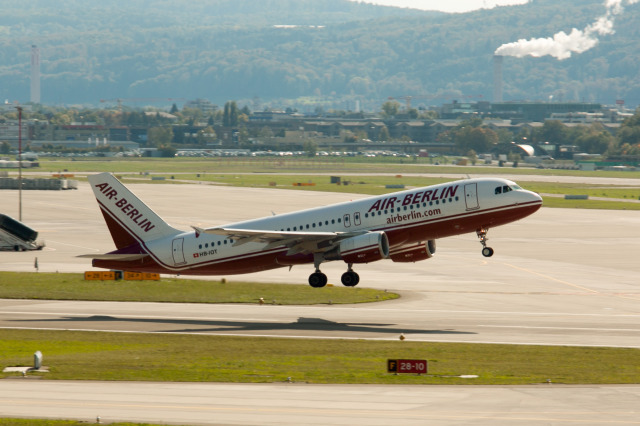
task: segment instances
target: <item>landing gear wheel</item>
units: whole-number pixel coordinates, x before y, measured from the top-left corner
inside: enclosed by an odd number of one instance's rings
[[[323,287],[327,284],[328,280],[327,276],[324,274],[320,272],[316,272],[312,274],[311,274],[308,279],[309,285],[315,288],[319,288]]]
[[[348,287],[352,287],[356,286],[359,282],[359,275],[355,272],[351,271],[347,271],[342,275],[341,280],[341,281],[343,285]]]
[[[490,247],[484,247],[482,250],[482,255],[485,257],[490,257],[494,254],[494,250]]]
[[[487,247],[487,242],[488,238],[486,236],[488,229],[483,228],[479,228],[476,232],[479,239],[483,247],[482,251],[482,255],[485,257],[490,257],[494,254],[494,250],[490,247]]]

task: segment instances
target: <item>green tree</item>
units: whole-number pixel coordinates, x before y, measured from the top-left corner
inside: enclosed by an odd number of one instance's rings
[[[161,157],[170,158],[175,157],[176,152],[175,148],[169,145],[163,145],[159,147],[158,147]]]
[[[393,101],[387,101],[382,104],[382,113],[385,118],[390,118],[394,117],[398,114],[400,106],[401,105],[397,102]]]
[[[378,138],[378,141],[388,141],[390,138],[389,130],[388,130],[387,126],[383,126],[380,130]]]
[[[303,149],[308,157],[315,157],[318,147],[315,141],[309,140],[304,142]]]
[[[472,150],[467,151],[466,155],[470,161],[472,165],[475,165],[478,159],[476,151]]]
[[[210,126],[206,128],[199,131],[198,130],[197,136],[197,140],[199,145],[205,145],[208,143],[214,142],[217,140],[217,136],[215,130]]]
[[[627,144],[635,145],[640,144],[640,107],[633,116],[628,118],[624,120],[621,126],[616,135],[620,145]]]
[[[239,111],[237,105],[235,101],[231,101],[225,103],[223,115],[223,126],[228,127],[234,127],[238,125],[238,119]]]
[[[567,128],[561,121],[555,120],[546,120],[543,125],[540,136],[543,139],[536,142],[549,142],[555,144],[567,144]]]
[[[583,128],[582,132],[573,140],[573,144],[578,146],[584,152],[595,154],[603,154],[613,145],[615,145],[615,138],[599,123],[593,123],[589,128],[585,129]]]
[[[476,152],[487,152],[498,143],[498,136],[496,132],[488,128],[465,126],[454,131],[454,141],[460,152],[467,152],[472,149]]]
[[[167,126],[161,127],[152,127],[148,129],[147,138],[147,147],[163,147],[170,146],[171,142],[173,139],[173,132],[172,128]]]

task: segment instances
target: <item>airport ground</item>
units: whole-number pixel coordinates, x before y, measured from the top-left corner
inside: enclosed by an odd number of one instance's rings
[[[497,251],[493,258],[483,259],[475,234],[439,240],[436,258],[413,264],[399,264],[383,261],[357,267],[362,286],[396,290],[404,296],[397,301],[361,306],[333,306],[301,307],[108,303],[102,302],[1,301],[2,327],[27,326],[36,328],[83,329],[146,332],[181,332],[171,321],[188,318],[195,324],[188,332],[217,334],[356,339],[397,339],[400,331],[411,341],[468,342],[621,347],[640,348],[640,289],[638,285],[640,242],[640,216],[638,212],[544,208],[525,220],[489,231],[489,244]],[[0,382],[0,393],[12,404],[3,404],[0,415],[95,419],[96,414],[108,419],[196,424],[562,424],[639,424],[640,386],[565,386],[550,384],[521,387],[400,387],[281,384],[265,385],[97,383],[17,380]],[[0,270],[33,271],[36,256],[40,271],[80,272],[89,269],[89,261],[76,255],[113,250],[113,245],[88,184],[82,183],[77,191],[49,191],[23,192],[23,221],[40,232],[47,245],[43,252],[1,253]],[[133,185],[132,190],[172,225],[187,230],[191,225],[212,226],[363,197],[363,195],[240,188],[203,185]],[[242,280],[269,282],[305,283],[311,268],[298,265],[291,270],[284,269],[242,276]],[[16,217],[17,191],[1,191],[3,212]],[[331,282],[337,283],[345,266],[335,262],[322,267]],[[120,321],[69,321],[89,317],[112,316]],[[225,277],[231,285],[235,277]]]

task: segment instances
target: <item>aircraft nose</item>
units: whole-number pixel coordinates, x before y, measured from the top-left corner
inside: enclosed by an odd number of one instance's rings
[[[539,202],[541,205],[542,201],[542,197],[537,193],[530,191],[529,192],[529,196],[532,202]]]

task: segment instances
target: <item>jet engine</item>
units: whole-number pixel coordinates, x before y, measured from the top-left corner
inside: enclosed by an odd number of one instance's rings
[[[342,260],[347,263],[354,264],[371,262],[383,259],[389,257],[389,244],[387,235],[383,232],[371,232],[360,235],[341,241],[336,251],[332,255],[326,256],[327,260]]]
[[[428,241],[415,244],[398,247],[399,248],[393,250],[389,256],[393,262],[413,262],[428,259],[434,256],[436,249],[436,240],[428,240]]]

